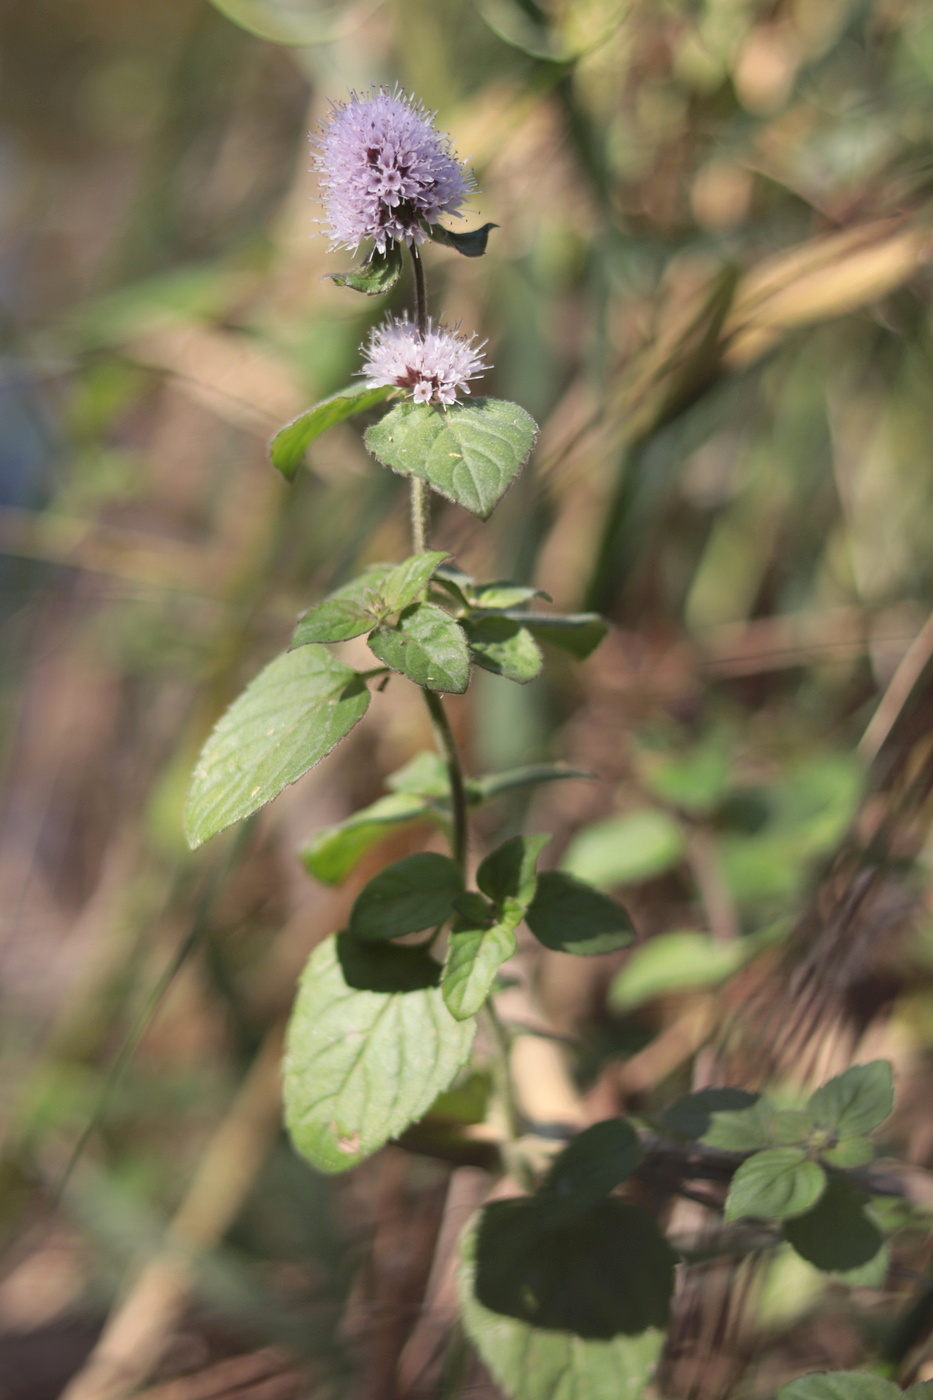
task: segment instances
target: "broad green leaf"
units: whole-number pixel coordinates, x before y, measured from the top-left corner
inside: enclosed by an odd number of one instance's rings
[[[519,585],[506,581],[502,581],[476,586],[471,594],[472,603],[479,609],[485,610],[490,609],[496,610],[515,609],[534,598],[543,598],[547,601],[553,601],[545,591],[528,586]]]
[[[526,766],[468,780],[468,791],[471,802],[478,803],[495,797],[503,793],[548,782],[573,778],[592,781],[596,778],[592,772],[555,763],[545,763]]]
[[[861,1371],[857,1372],[836,1371],[810,1374],[784,1385],[777,1393],[777,1400],[901,1400],[903,1393],[894,1383],[880,1376]]]
[[[844,1169],[849,1169],[862,1166],[873,1160],[875,1153],[873,1145],[869,1139],[859,1136],[847,1136],[839,1139],[833,1146],[823,1149],[820,1154],[823,1160],[833,1166]]]
[[[633,941],[634,931],[625,909],[614,900],[591,886],[563,872],[549,871],[539,875],[535,896],[526,913],[526,922],[538,940],[550,949],[579,956],[590,956],[610,952],[627,946]]]
[[[480,617],[466,617],[462,623],[474,661],[484,669],[521,684],[531,681],[540,673],[543,663],[541,652],[532,634],[515,619],[496,614]]]
[[[586,659],[608,634],[608,624],[597,614],[557,615],[510,611],[508,615],[512,616],[532,633],[537,640],[550,644],[570,653],[579,659]]]
[[[638,754],[638,769],[646,784],[657,797],[690,813],[705,813],[715,808],[724,796],[730,779],[730,753],[718,735],[686,753],[663,753],[644,748]]]
[[[666,1323],[673,1284],[674,1255],[651,1214],[642,1207],[613,1199],[603,1200],[569,1218],[548,1196],[494,1202],[483,1210],[477,1234],[475,1295],[486,1308],[540,1328],[568,1331],[585,1338],[607,1340],[621,1333],[632,1336]]]
[[[460,1299],[465,1330],[494,1377],[510,1400],[640,1400],[654,1373],[664,1338],[663,1330],[653,1327],[635,1335],[617,1335],[611,1340],[589,1340],[565,1330],[546,1330],[489,1309],[478,1300],[475,1289],[477,1230],[474,1223],[461,1240]]]
[[[608,1003],[614,1010],[630,1010],[657,996],[684,989],[706,986],[727,980],[756,949],[749,939],[736,939],[727,943],[717,942],[709,934],[684,930],[660,935],[634,949],[623,968],[614,979],[608,992]]]
[[[382,590],[387,612],[395,613],[419,600],[436,568],[447,557],[444,551],[428,551],[411,556],[387,572]]]
[[[854,1066],[830,1080],[811,1095],[807,1107],[817,1126],[834,1132],[842,1136],[861,1135],[871,1131],[892,1113],[894,1097],[892,1068],[887,1060],[877,1060],[867,1064]]]
[[[765,1098],[759,1098],[747,1107],[714,1110],[711,1124],[702,1135],[702,1141],[708,1145],[724,1151],[741,1152],[752,1152],[774,1145],[771,1129],[774,1112],[773,1104]]]
[[[748,1109],[757,1102],[759,1096],[755,1093],[738,1088],[726,1086],[719,1088],[711,1088],[694,1091],[678,1099],[661,1114],[661,1122],[666,1130],[680,1136],[695,1140],[702,1140],[713,1124],[713,1115],[718,1112]],[[756,1142],[755,1147],[765,1144]]]
[[[538,430],[533,420],[519,406],[499,400],[478,398],[470,403],[456,403],[446,410],[422,404],[402,403],[366,431],[364,440],[369,451],[387,466],[404,475],[421,477],[440,493],[483,519],[487,518],[530,456]]]
[[[429,852],[412,855],[395,862],[378,873],[364,888],[354,903],[349,920],[349,930],[356,938],[379,940],[392,939],[442,924],[451,915],[454,900],[463,892],[463,877],[458,865],[449,857]]]
[[[383,596],[386,578],[392,571],[392,565],[372,564],[360,575],[334,591],[307,612],[298,622],[290,644],[290,649],[313,643],[328,643],[346,640],[369,631],[390,611]]]
[[[803,1214],[817,1203],[826,1185],[826,1174],[816,1162],[809,1160],[803,1148],[785,1146],[772,1148],[757,1152],[738,1167],[729,1189],[724,1210],[724,1219],[730,1221],[744,1216],[784,1219]]]
[[[473,578],[453,564],[444,564],[435,573],[434,582],[445,590],[462,607],[466,609],[471,608],[473,601]]]
[[[403,611],[396,627],[379,626],[370,636],[369,645],[374,654],[387,665],[405,675],[417,684],[435,691],[460,694],[466,691],[469,682],[470,662],[466,638],[460,625],[443,609],[428,603],[414,603]]]
[[[426,799],[448,800],[450,788],[448,775],[443,760],[434,750],[426,750],[418,753],[401,768],[388,776],[385,783],[394,791],[403,792],[420,796]]]
[[[324,274],[336,284],[372,296],[382,294],[394,287],[400,278],[402,267],[402,255],[400,245],[390,242],[383,254],[374,249],[369,258],[359,267],[346,272]]]
[[[432,810],[429,804],[414,794],[389,793],[343,822],[321,829],[301,852],[301,860],[310,874],[323,883],[334,885],[341,883],[352,871],[365,853],[394,827],[428,816]]]
[[[514,837],[489,854],[480,865],[477,872],[477,885],[500,910],[508,899],[514,900],[524,910],[532,901],[537,883],[536,866],[538,855],[551,838],[547,833]]]
[[[352,984],[338,954],[338,940],[329,937],[312,955],[303,974],[289,1026],[284,1067],[285,1120],[296,1147],[319,1171],[340,1172],[356,1164],[421,1117],[450,1084],[470,1053],[475,1023],[456,1021],[445,1008],[439,985],[419,985],[407,990],[364,990]],[[381,956],[418,955],[420,950],[387,946],[364,950]],[[347,959],[350,978],[354,977],[352,959]]]
[[[814,1125],[809,1115],[804,1110],[784,1109],[776,1109],[772,1115],[770,1123],[770,1130],[772,1141],[775,1145],[794,1145],[808,1143],[814,1130]]]
[[[585,1210],[606,1196],[633,1173],[643,1155],[638,1136],[631,1124],[625,1118],[612,1118],[598,1123],[578,1134],[555,1160],[541,1188],[541,1196],[554,1198],[566,1209]]]
[[[371,387],[363,384],[349,386],[328,397],[301,414],[278,431],[271,440],[269,449],[272,462],[288,481],[293,480],[301,464],[306,450],[310,443],[330,427],[387,400],[398,392],[394,386]]]
[[[322,648],[308,647],[276,657],[250,684],[218,722],[205,744],[195,767],[185,815],[185,832],[192,849],[229,825],[259,809],[331,751],[365,713],[371,697],[361,677]]]
[[[452,1014],[459,1020],[476,1015],[487,999],[500,966],[514,954],[516,945],[514,927],[500,921],[490,926],[476,919],[461,918],[456,921],[450,935],[447,957],[443,972],[442,987],[445,1003]]]
[[[646,808],[627,812],[590,825],[577,834],[566,851],[561,864],[564,871],[600,886],[609,887],[643,881],[661,874],[677,865],[684,854],[685,844],[683,833],[678,823],[664,812]]]
[[[428,225],[428,236],[433,242],[452,247],[465,256],[472,258],[481,256],[486,253],[489,231],[500,226],[494,223],[487,223],[479,228],[462,232],[447,229],[439,224]]]
[[[813,1208],[785,1224],[784,1233],[787,1240],[803,1258],[825,1272],[845,1272],[863,1267],[875,1258],[884,1246],[884,1236],[866,1212],[867,1198],[847,1177],[831,1174],[822,1195]]]

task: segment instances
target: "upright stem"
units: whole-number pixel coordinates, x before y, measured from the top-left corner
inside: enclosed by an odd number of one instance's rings
[[[415,324],[421,339],[425,337],[428,328],[427,301],[424,268],[417,246],[413,244],[410,247],[414,278],[415,320]]]
[[[467,848],[467,797],[461,760],[443,703],[436,693],[426,688],[422,690],[431,719],[436,741],[445,761],[450,786],[452,819],[451,845],[453,857],[462,868],[465,864]]]
[[[429,540],[430,511],[429,490],[427,482],[413,475],[410,479],[410,504],[412,544],[414,553],[423,553],[427,551]]]

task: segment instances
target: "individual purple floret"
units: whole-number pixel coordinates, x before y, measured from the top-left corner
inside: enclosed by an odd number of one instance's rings
[[[470,176],[451,152],[450,138],[435,130],[430,114],[419,104],[400,93],[374,88],[368,98],[352,93],[349,102],[337,104],[318,136],[315,165],[322,175],[323,200],[333,247],[342,246],[355,250],[362,240],[372,238],[381,254],[390,242],[421,243],[425,236],[419,221],[435,225],[443,213],[460,217],[458,212],[472,185]]]
[[[487,367],[480,353],[482,345],[474,345],[475,337],[466,338],[442,325],[435,327],[430,320],[423,339],[416,326],[406,318],[391,318],[371,332],[369,343],[364,349],[366,359],[361,372],[371,386],[391,385],[411,390],[415,402],[449,405],[455,402],[458,392],[469,394],[468,380],[477,376]]]

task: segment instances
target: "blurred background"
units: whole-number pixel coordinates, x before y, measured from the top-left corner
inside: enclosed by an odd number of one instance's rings
[[[529,822],[555,835],[547,856],[623,895],[639,931],[634,955],[586,961],[525,949],[515,972],[516,1067],[528,1116],[574,1123],[663,1103],[699,1082],[721,1008],[751,996],[742,968],[764,967],[753,987],[787,1035],[782,1064],[828,1071],[879,1053],[895,1060],[902,1096],[891,1149],[929,1166],[933,1003],[928,792],[933,515],[931,276],[933,169],[933,11],[921,0],[408,0],[7,0],[0,10],[0,698],[4,790],[0,812],[0,1398],[102,1400],[144,1387],[153,1400],[292,1400],[296,1395],[398,1397],[498,1393],[457,1337],[451,1288],[453,1238],[493,1178],[482,1064],[434,1114],[434,1125],[341,1180],[320,1178],[297,1159],[278,1130],[278,1039],[300,967],[378,864],[439,839],[424,825],[394,832],[339,889],[311,880],[297,854],[315,831],[381,795],[385,777],[431,743],[418,707],[397,681],[339,751],[250,824],[191,856],[181,834],[187,776],[206,731],[241,686],[287,642],[295,616],[365,562],[407,554],[405,484],[367,459],[353,422],[319,439],[293,488],[268,465],[266,440],[281,423],[351,379],[365,333],[387,307],[321,279],[347,265],[319,234],[308,134],[347,90],[400,82],[430,107],[478,176],[470,224],[498,223],[483,260],[428,246],[431,311],[490,340],[485,392],[519,401],[543,426],[536,459],[487,526],[447,505],[436,512],[434,540],[480,577],[536,582],[564,609],[597,608],[615,623],[610,639],[582,667],[556,654],[543,679],[521,688],[482,672],[451,710],[474,774],[559,757],[599,774],[491,803],[476,821],[475,851]],[[884,1289],[843,1302],[823,1276],[770,1274],[747,1304],[735,1353],[682,1329],[668,1360],[667,1394],[769,1393],[785,1371],[857,1363],[871,1321],[904,1304],[924,1243]],[[759,1053],[746,1029],[733,1046],[736,1083]]]

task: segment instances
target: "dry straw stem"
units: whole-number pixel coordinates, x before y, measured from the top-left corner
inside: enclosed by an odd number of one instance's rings
[[[208,1146],[185,1197],[166,1233],[164,1249],[145,1265],[122,1299],[118,1300],[88,1361],[63,1392],[60,1400],[124,1400],[136,1392],[160,1360],[173,1327],[186,1300],[196,1257],[215,1247],[236,1218],[261,1169],[278,1132],[281,1113],[279,1078],[283,1028],[278,1024],[266,1037],[226,1116]]]

